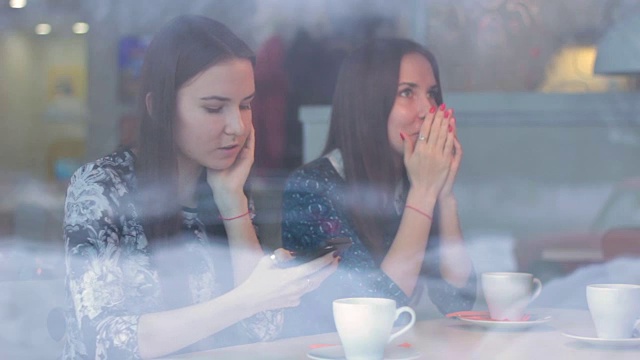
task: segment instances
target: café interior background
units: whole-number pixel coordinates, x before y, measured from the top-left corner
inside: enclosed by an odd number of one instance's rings
[[[182,13],[203,14],[224,22],[260,54],[284,50],[285,60],[275,60],[274,81],[286,79],[288,89],[278,94],[289,103],[287,113],[279,117],[254,115],[261,144],[280,142],[276,159],[261,159],[256,165],[255,197],[258,211],[264,213],[260,237],[268,247],[278,247],[280,186],[288,171],[317,155],[319,145],[311,143],[323,134],[305,136],[305,126],[326,130],[333,82],[339,62],[350,48],[373,36],[408,37],[428,46],[438,57],[445,101],[456,110],[460,138],[466,152],[456,188],[463,229],[478,272],[490,270],[530,271],[547,281],[568,276],[577,268],[600,262],[599,253],[574,234],[600,234],[609,226],[640,226],[640,185],[632,181],[639,173],[640,138],[639,65],[609,72],[611,58],[640,62],[640,1],[590,0],[196,0],[0,0],[0,268],[0,286],[18,286],[27,280],[58,283],[64,276],[61,222],[66,183],[71,172],[81,163],[92,160],[130,143],[135,134],[134,96],[142,52],[151,34],[171,18]],[[46,306],[54,306],[61,290],[50,284],[52,291]],[[606,206],[609,198],[622,191],[622,203]],[[619,53],[603,54],[604,40],[618,42],[605,50]],[[601,71],[593,73],[597,56],[602,56]],[[267,49],[275,38],[283,48]],[[19,324],[26,320],[4,314]],[[0,314],[10,310],[6,304],[0,306]],[[625,36],[618,29],[634,32]]]

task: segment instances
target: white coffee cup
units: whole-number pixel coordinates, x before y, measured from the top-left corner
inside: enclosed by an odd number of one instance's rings
[[[533,277],[533,275],[528,273],[506,272],[490,272],[482,274],[482,289],[489,309],[490,317],[495,320],[500,320],[517,321],[522,320],[526,308],[532,300],[539,296],[542,289],[542,284],[539,279]]]
[[[346,360],[368,360],[383,359],[385,346],[391,341],[407,331],[414,325],[416,317],[414,310],[407,306],[396,308],[396,300],[381,298],[346,298],[333,301],[333,314],[338,333],[344,349]],[[397,332],[391,333],[394,323],[403,312],[408,312],[411,316],[410,322]]]
[[[612,339],[631,338],[634,328],[639,324],[640,312],[640,285],[622,284],[594,284],[587,286],[586,291],[588,306],[599,338]]]

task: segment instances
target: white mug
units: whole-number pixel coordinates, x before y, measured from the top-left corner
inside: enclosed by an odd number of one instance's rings
[[[414,325],[416,317],[414,310],[406,306],[397,309],[395,300],[382,298],[346,298],[333,301],[333,314],[337,330],[344,349],[346,360],[368,360],[383,359],[385,346],[394,339],[407,331]],[[391,333],[394,323],[402,312],[408,312],[411,316],[410,322],[397,332]]]
[[[542,284],[539,279],[533,277],[533,275],[528,273],[506,272],[491,272],[482,274],[482,288],[489,309],[490,317],[495,320],[500,320],[517,321],[522,320],[526,308],[532,300],[539,296],[542,289]]]
[[[596,284],[587,286],[586,291],[588,306],[599,338],[612,339],[631,338],[634,328],[639,324],[638,320],[640,317],[640,285],[622,284]]]

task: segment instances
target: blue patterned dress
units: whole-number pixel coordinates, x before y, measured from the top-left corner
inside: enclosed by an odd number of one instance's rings
[[[332,300],[346,297],[382,297],[396,300],[397,306],[416,305],[423,291],[420,281],[411,298],[406,295],[393,280],[382,271],[369,251],[362,242],[350,220],[345,204],[346,185],[340,151],[334,151],[298,169],[288,178],[283,195],[283,211],[282,234],[284,247],[293,251],[320,247],[326,240],[336,237],[349,237],[354,243],[343,255],[338,271],[329,278],[315,291],[303,297],[301,306],[287,311],[284,336],[291,336],[302,333],[313,333],[335,331],[332,313]],[[464,287],[458,288],[443,280],[440,271],[439,245],[437,219],[433,222],[422,271],[426,281],[429,298],[443,314],[472,308],[475,301],[476,291],[476,278],[474,272]],[[388,218],[384,226],[384,251],[388,251],[398,230],[407,193],[398,185],[395,201],[386,212]]]
[[[66,315],[67,333],[63,359],[139,359],[137,334],[140,315],[168,309],[161,292],[157,269],[151,264],[148,244],[133,199],[136,189],[134,167],[135,155],[130,151],[125,149],[85,165],[75,172],[70,183],[65,204],[64,235],[66,249]],[[204,302],[214,298],[225,291],[220,285],[222,275],[215,265],[214,256],[218,251],[207,236],[205,229],[196,212],[190,209],[183,209],[182,246],[173,250],[167,260],[180,259],[181,263],[172,265],[183,270],[187,284],[181,287],[188,292],[187,301],[192,304]],[[282,311],[262,312],[243,321],[239,325],[215,335],[190,350],[214,345],[273,339],[279,332],[283,322]]]

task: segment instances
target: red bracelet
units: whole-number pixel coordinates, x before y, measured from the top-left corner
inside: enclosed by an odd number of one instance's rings
[[[432,221],[432,216],[421,210],[410,205],[405,205],[405,208],[408,208],[413,210],[426,217],[431,221]]]
[[[219,218],[220,219],[226,221],[237,219],[245,216],[249,214],[250,214],[250,210],[246,210],[248,211],[240,215],[234,217],[226,218],[225,218],[220,215]]]

